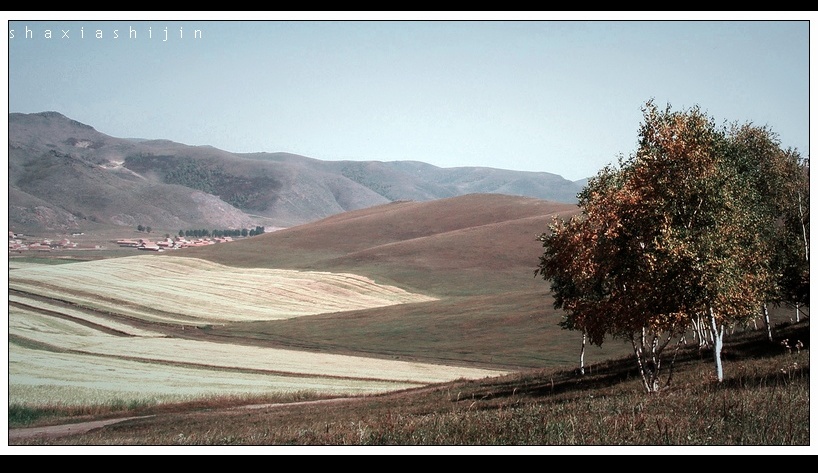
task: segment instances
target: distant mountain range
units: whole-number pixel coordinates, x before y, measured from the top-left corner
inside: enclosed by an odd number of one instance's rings
[[[251,228],[258,225],[269,227],[291,227],[341,213],[397,201],[426,201],[477,193],[502,194],[529,197],[572,204],[587,180],[570,181],[552,173],[515,171],[482,167],[440,168],[420,161],[325,161],[287,153],[232,153],[209,146],[190,146],[166,140],[114,138],[54,111],[29,114],[9,113],[9,227],[16,231],[71,231],[100,226],[150,226],[157,230]]]

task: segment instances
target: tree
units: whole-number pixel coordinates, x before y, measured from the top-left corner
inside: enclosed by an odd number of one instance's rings
[[[643,109],[644,123],[640,126],[638,150],[630,157],[620,158],[618,167],[607,166],[578,194],[581,214],[566,222],[554,220],[548,233],[539,236],[544,248],[536,274],[550,281],[556,307],[566,310],[562,327],[586,332],[591,343],[601,345],[607,336],[630,340],[647,392],[659,390],[663,351],[670,346],[679,347],[688,329],[695,325],[712,343],[716,379],[723,380],[721,348],[726,327],[750,319],[771,287],[772,277],[767,233],[757,231],[764,222],[767,197],[760,189],[750,170],[760,169],[748,160],[744,136],[718,127],[697,107],[685,111],[659,110],[650,100]]]
[[[755,187],[757,200],[747,203],[755,206],[760,217],[756,229],[765,242],[767,252],[771,257],[768,263],[772,277],[761,310],[768,340],[772,342],[773,338],[767,307],[769,303],[779,306],[783,304],[795,307],[797,321],[799,314],[799,305],[808,305],[809,269],[808,265],[809,245],[809,177],[808,160],[802,158],[796,150],[782,149],[777,135],[767,128],[745,124],[733,126],[732,135],[736,149],[736,157],[747,186]]]
[[[791,150],[786,150],[775,163],[778,167],[778,192],[774,194],[778,219],[775,226],[776,231],[773,243],[773,266],[776,276],[776,283],[771,293],[770,301],[776,305],[785,304],[795,308],[795,320],[800,321],[800,306],[809,306],[809,161]]]
[[[683,324],[676,322],[673,311],[662,311],[662,294],[652,294],[649,289],[660,284],[663,274],[656,270],[657,249],[643,243],[652,239],[645,237],[653,227],[647,207],[640,206],[638,196],[627,179],[628,165],[620,161],[621,171],[607,166],[594,178],[578,196],[582,214],[564,222],[558,218],[553,221],[549,233],[539,236],[545,248],[537,272],[550,282],[556,308],[562,308],[567,314],[561,324],[563,328],[582,331],[592,344],[601,345],[607,336],[628,340],[632,345],[644,386],[649,393],[659,389],[663,352],[683,330]]]

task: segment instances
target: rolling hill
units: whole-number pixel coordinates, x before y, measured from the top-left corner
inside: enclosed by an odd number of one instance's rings
[[[461,196],[422,202],[401,201],[338,214],[313,222],[239,241],[226,245],[197,248],[183,254],[235,266],[341,270],[396,279],[405,278],[401,282],[425,291],[433,289],[427,285],[441,274],[459,275],[472,272],[486,273],[484,277],[504,280],[508,274],[514,275],[510,287],[520,288],[517,275],[531,280],[541,248],[536,236],[547,230],[552,216],[573,214],[578,210],[576,205],[525,197],[496,194],[470,194]],[[460,287],[464,292],[497,292],[476,281]]]
[[[558,328],[562,313],[554,308],[548,284],[533,274],[543,247],[535,238],[547,229],[552,217],[570,215],[578,211],[577,205],[525,197],[494,194],[472,194],[425,202],[403,201],[342,213],[313,222],[241,240],[229,244],[187,249],[173,255],[203,259],[233,267],[312,270],[359,274],[381,284],[393,285],[413,293],[428,295],[437,300],[418,303],[329,314],[272,322],[256,321],[224,327],[214,327],[212,334],[222,340],[258,340],[258,344],[281,339],[288,346],[339,353],[511,369],[574,364],[581,336]],[[624,345],[614,344],[589,352],[589,357],[605,357],[626,352]]]
[[[130,139],[111,137],[55,111],[29,114],[9,113],[9,226],[16,231],[72,231],[103,226],[149,226],[167,231],[189,228],[245,228],[261,225],[271,227],[290,227],[349,211],[405,200],[422,202],[474,193],[510,194],[574,203],[582,181],[572,182],[550,173],[523,172],[481,167],[441,168],[418,161],[325,161],[287,153],[232,153],[209,146],[192,146],[165,140]]]

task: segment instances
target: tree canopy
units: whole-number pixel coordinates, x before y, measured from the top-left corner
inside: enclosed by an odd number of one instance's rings
[[[775,134],[768,129],[747,124],[720,127],[697,107],[685,111],[661,110],[650,100],[643,108],[644,120],[640,127],[638,148],[634,154],[602,169],[577,196],[581,213],[569,220],[554,219],[548,232],[539,236],[544,248],[536,274],[550,281],[556,307],[566,311],[562,327],[585,332],[591,343],[601,345],[607,336],[631,340],[647,391],[658,390],[662,351],[674,340],[680,342],[693,325],[706,326],[713,342],[717,378],[722,379],[720,348],[725,327],[756,316],[761,303],[770,299],[806,302],[795,285],[808,283],[808,264],[793,265],[793,254],[808,254],[808,239],[800,236],[808,233],[808,175],[806,162],[794,150],[782,150]]]

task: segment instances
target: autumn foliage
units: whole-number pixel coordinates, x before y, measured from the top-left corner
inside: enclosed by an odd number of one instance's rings
[[[601,345],[607,337],[630,339],[648,392],[660,389],[660,372],[664,349],[682,344],[692,329],[702,345],[713,347],[717,380],[722,381],[721,344],[726,328],[758,316],[760,306],[772,298],[778,302],[798,299],[799,290],[789,285],[808,283],[808,266],[794,263],[799,241],[808,255],[808,229],[808,198],[808,166],[794,150],[782,150],[775,135],[768,129],[747,124],[719,127],[697,107],[684,111],[660,110],[650,101],[643,107],[644,121],[639,130],[639,147],[633,155],[601,170],[578,195],[581,214],[566,221],[555,218],[548,232],[539,236],[544,248],[536,273],[551,283],[556,307],[564,310],[563,328],[583,331],[591,343]]]

